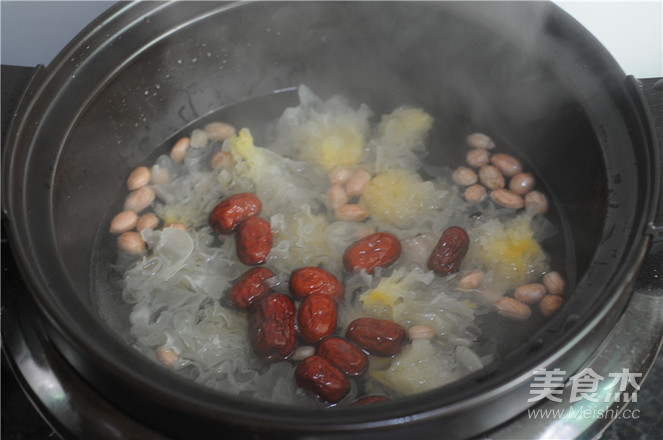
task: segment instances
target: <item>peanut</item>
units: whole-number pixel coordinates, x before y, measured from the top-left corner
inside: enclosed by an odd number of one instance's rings
[[[476,173],[467,167],[461,166],[455,170],[452,176],[453,181],[459,185],[464,186],[468,186],[472,185],[476,183],[478,179]]]
[[[345,188],[346,192],[350,197],[359,196],[363,193],[366,187],[371,179],[371,175],[369,172],[360,169],[353,174],[346,183]]]
[[[223,142],[231,136],[235,134],[235,129],[232,125],[222,122],[212,122],[204,126],[203,130],[207,136],[210,141],[217,142]]]
[[[458,288],[462,290],[475,290],[479,288],[483,281],[485,275],[483,271],[479,269],[476,269],[466,274],[461,277],[458,283]]]
[[[503,175],[498,168],[492,165],[485,165],[479,169],[478,176],[481,183],[489,189],[493,190],[497,189],[504,188],[505,184],[505,180]]]
[[[496,309],[498,314],[511,319],[522,321],[527,320],[531,315],[531,308],[522,302],[510,297],[504,297],[493,304]]]
[[[466,156],[466,160],[467,164],[473,167],[478,168],[482,166],[487,165],[490,161],[490,153],[485,149],[480,148],[476,148],[469,151]]]
[[[504,189],[497,189],[491,192],[490,196],[495,202],[504,207],[517,210],[524,206],[524,202],[523,198],[519,195],[508,190]]]
[[[415,325],[407,329],[407,334],[409,339],[411,340],[424,339],[428,340],[432,339],[435,335],[435,331],[429,327],[422,325]]]
[[[159,219],[156,215],[152,213],[148,213],[141,216],[138,220],[136,226],[137,231],[140,232],[145,229],[156,229],[159,223]]]
[[[535,303],[539,302],[544,296],[546,292],[546,287],[539,283],[532,283],[530,284],[522,285],[517,288],[514,293],[515,298],[523,302],[528,304]]]
[[[136,226],[138,218],[135,212],[130,210],[126,210],[121,212],[114,217],[111,222],[110,227],[110,233],[117,234],[132,230]]]
[[[490,149],[494,148],[496,146],[490,137],[482,133],[474,133],[469,135],[466,139],[466,143],[470,146],[475,148]]]
[[[543,276],[543,284],[548,291],[550,293],[554,295],[562,295],[564,292],[566,286],[564,285],[566,284],[562,276],[556,271],[553,271],[548,273]]]
[[[334,211],[336,218],[341,221],[355,222],[359,222],[365,219],[369,216],[369,212],[362,206],[358,204],[345,204],[339,208]]]
[[[327,199],[329,206],[332,210],[338,209],[344,205],[348,202],[349,198],[346,192],[342,186],[334,184],[330,186],[327,195]]]
[[[205,146],[208,142],[208,137],[204,130],[198,129],[194,129],[191,134],[190,145],[191,148],[200,148]]]
[[[182,137],[184,138],[179,139],[172,148],[170,154],[171,159],[176,162],[181,162],[184,158],[188,149],[190,146],[190,138],[186,137]]]
[[[545,317],[549,317],[553,315],[558,309],[562,307],[564,300],[561,296],[557,295],[547,295],[539,302],[539,309]]]
[[[139,232],[131,231],[127,231],[119,235],[118,240],[118,248],[124,252],[130,255],[138,255],[142,253],[145,249],[145,244]]]
[[[179,356],[173,349],[164,347],[159,347],[156,352],[159,359],[164,365],[170,368],[174,367],[175,363],[179,360]]]
[[[228,152],[224,151],[217,151],[212,158],[210,164],[212,169],[229,169],[233,165],[233,161],[232,154]]]
[[[166,184],[170,183],[170,174],[167,168],[155,164],[152,168],[151,174],[152,176],[152,184]]]
[[[352,177],[353,173],[351,170],[345,167],[338,167],[329,172],[330,183],[338,185],[343,185]]]
[[[530,173],[516,173],[511,179],[509,183],[509,189],[513,192],[520,195],[524,195],[531,191],[535,185],[535,180],[534,176]]]
[[[490,160],[492,164],[498,168],[504,175],[510,177],[521,172],[522,171],[522,167],[519,161],[514,157],[507,154],[499,153],[491,156]]]
[[[148,184],[150,181],[151,176],[150,171],[147,167],[143,166],[139,166],[130,173],[127,180],[127,185],[128,189],[132,191],[137,189]]]
[[[525,195],[525,209],[527,213],[531,215],[542,214],[546,213],[548,209],[548,201],[546,196],[542,193],[538,191],[534,190]]]
[[[187,230],[186,226],[182,223],[178,222],[174,222],[164,226],[164,228],[174,228],[179,229],[185,231]]]
[[[487,193],[486,188],[479,184],[475,184],[466,188],[464,195],[465,199],[469,202],[474,203],[478,203],[486,199]]]
[[[138,213],[145,209],[152,203],[155,198],[155,194],[152,188],[148,186],[144,186],[130,193],[127,197],[124,204],[124,210],[130,210]]]

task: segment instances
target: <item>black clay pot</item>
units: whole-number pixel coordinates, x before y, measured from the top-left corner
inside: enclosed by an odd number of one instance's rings
[[[77,371],[103,395],[144,424],[175,438],[375,437],[403,438],[472,436],[502,423],[527,408],[533,369],[553,365],[572,374],[599,345],[629,300],[629,288],[651,239],[660,186],[659,163],[651,125],[634,80],[625,76],[603,46],[558,8],[549,3],[447,2],[261,2],[237,3],[193,2],[173,3],[141,2],[117,5],[93,23],[33,79],[12,126],[3,165],[3,207],[8,219],[12,246],[53,343]],[[549,244],[559,253],[572,290],[564,307],[556,316],[485,369],[441,389],[371,407],[296,409],[239,399],[184,380],[141,356],[99,318],[94,295],[95,241],[108,230],[109,209],[130,170],[154,157],[157,148],[170,142],[181,129],[233,104],[235,123],[276,117],[292,96],[284,92],[305,83],[314,90],[351,96],[378,109],[411,103],[424,108],[436,118],[433,139],[460,140],[473,128],[489,133],[535,173],[551,197],[561,240]],[[462,153],[451,142],[432,142],[430,161],[457,160]],[[271,96],[273,104],[260,109],[235,104]]]

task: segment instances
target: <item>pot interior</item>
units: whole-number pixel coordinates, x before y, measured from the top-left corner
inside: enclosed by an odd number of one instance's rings
[[[294,20],[288,4],[274,14],[263,13],[261,5],[223,10],[223,26],[215,25],[222,13],[202,17],[140,52],[109,81],[98,86],[97,95],[82,112],[63,152],[56,177],[55,230],[65,232],[74,221],[77,226],[75,243],[63,238],[58,245],[77,290],[107,317],[116,331],[128,342],[126,306],[119,296],[119,279],[108,262],[115,260],[115,247],[106,229],[125,196],[124,179],[137,165],[151,165],[158,156],[167,152],[177,139],[212,120],[224,120],[238,127],[250,127],[258,146],[267,142],[266,129],[287,108],[298,104],[294,88],[304,83],[324,98],[341,95],[370,106],[376,115],[386,114],[401,104],[423,108],[435,118],[427,161],[434,166],[454,167],[464,163],[466,135],[476,131],[488,132],[504,151],[517,157],[535,175],[554,206],[549,216],[559,233],[544,244],[553,259],[552,266],[562,270],[573,289],[578,277],[585,273],[600,240],[606,209],[605,189],[605,166],[594,130],[572,85],[557,74],[548,61],[537,56],[540,46],[526,38],[505,35],[495,39],[495,29],[477,22],[475,17],[444,8],[412,8],[397,3],[389,7],[388,19],[376,19],[371,6],[330,4],[323,6],[306,4],[299,13],[307,18]],[[501,320],[485,324],[521,328],[520,337],[501,341],[503,354],[520,345],[545,323],[541,319],[522,324],[505,323]],[[93,187],[79,185],[95,175]],[[422,24],[419,29],[411,29],[410,21]],[[79,265],[82,257],[93,265]],[[248,26],[257,32],[241,32]]]
[[[513,338],[499,342],[500,360],[489,370],[466,379],[477,389],[526,369],[548,356],[602,308],[614,291],[600,288],[614,277],[620,254],[602,261],[606,239],[626,245],[624,237],[605,237],[605,230],[628,231],[634,221],[626,197],[618,213],[611,205],[615,191],[638,175],[629,148],[617,154],[605,148],[620,141],[619,126],[602,125],[614,116],[600,113],[606,99],[599,91],[612,87],[597,80],[593,72],[613,69],[591,43],[575,49],[568,46],[568,36],[578,32],[547,5],[518,9],[499,4],[432,2],[340,2],[252,3],[240,5],[190,2],[186,5],[129,5],[116,10],[127,17],[104,23],[104,32],[90,32],[87,49],[73,45],[53,63],[52,83],[60,86],[47,97],[46,117],[33,145],[58,145],[28,170],[25,181],[46,182],[50,202],[34,211],[50,220],[51,229],[42,232],[59,269],[49,285],[64,296],[54,299],[60,312],[77,317],[69,324],[80,339],[116,369],[134,369],[136,375],[174,378],[130,351],[131,337],[127,332],[127,307],[120,298],[120,279],[113,266],[117,251],[107,231],[110,220],[124,197],[124,182],[132,168],[153,163],[158,155],[167,152],[176,139],[211,120],[224,120],[238,127],[250,127],[258,145],[267,140],[266,127],[288,107],[297,104],[295,88],[303,83],[325,98],[338,94],[369,105],[378,116],[404,104],[423,108],[435,118],[428,159],[432,165],[459,166],[465,158],[464,137],[475,131],[485,132],[532,171],[551,200],[550,219],[559,233],[543,245],[568,280],[571,294],[564,309],[549,322],[536,318],[525,324],[485,317],[485,331],[517,330]],[[436,405],[454,400],[466,385],[456,385],[446,397],[435,393]],[[128,352],[124,366],[107,352],[118,349]]]

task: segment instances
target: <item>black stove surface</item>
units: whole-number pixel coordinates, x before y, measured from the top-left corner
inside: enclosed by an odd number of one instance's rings
[[[2,315],[3,345],[2,368],[1,436],[3,440],[47,439],[68,438],[68,431],[63,427],[56,424],[52,426],[53,418],[49,417],[43,404],[35,400],[35,396],[25,387],[19,374],[18,379],[12,370],[12,363],[7,358],[5,351],[6,334],[16,322],[11,314],[26,291],[6,240],[3,217],[1,266],[2,298]],[[647,439],[663,439],[663,386],[663,353],[659,353],[654,365],[641,390],[637,396],[637,401],[628,405],[632,415],[637,410],[638,418],[618,419],[604,432],[601,438],[606,440]],[[21,94],[34,69],[26,67],[2,66],[1,76],[2,106],[1,114],[3,148],[6,131]],[[652,247],[645,260],[639,276],[634,289],[660,289],[663,282],[663,242],[659,241]],[[654,118],[659,142],[663,142],[663,79],[643,79],[642,90],[647,100]],[[104,407],[100,405],[102,412]]]

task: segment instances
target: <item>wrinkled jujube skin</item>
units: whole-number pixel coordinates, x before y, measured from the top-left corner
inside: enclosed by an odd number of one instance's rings
[[[325,337],[331,335],[336,328],[337,322],[337,307],[335,301],[329,296],[322,294],[314,294],[306,297],[301,304],[297,313],[297,322],[300,335],[307,343],[316,343]]]
[[[307,296],[316,293],[328,295],[337,301],[342,301],[344,296],[344,289],[342,283],[332,274],[323,269],[316,267],[304,267],[292,272],[290,279],[290,291],[295,298],[301,300]]]
[[[210,214],[209,221],[210,226],[220,234],[229,234],[233,232],[243,220],[260,213],[262,206],[260,201],[253,193],[240,193],[227,197],[215,206]]]
[[[237,245],[237,255],[241,262],[247,265],[256,265],[263,264],[266,260],[271,250],[273,242],[273,236],[270,225],[268,221],[257,216],[253,216],[241,222],[237,229],[236,241]]]
[[[378,232],[367,236],[356,242],[347,249],[343,256],[343,261],[345,269],[349,271],[364,269],[369,273],[372,273],[376,267],[387,267],[396,261],[400,255],[401,251],[401,243],[394,235],[383,232]]]
[[[353,342],[370,354],[383,357],[391,357],[400,353],[402,344],[407,340],[405,329],[398,324],[391,321],[373,318],[358,318],[350,323],[346,333],[346,337],[349,341]]]
[[[250,342],[256,355],[263,359],[274,362],[286,359],[293,353],[296,347],[295,307],[291,298],[285,295],[275,293],[263,296],[254,301],[249,310],[248,321]]]
[[[316,350],[316,354],[326,359],[346,374],[350,376],[360,376],[365,373],[368,367],[368,356],[358,347],[352,343],[345,340],[339,337],[327,337],[320,342]]]
[[[305,359],[298,364],[295,370],[295,374],[297,385],[322,400],[328,403],[333,404],[337,403],[343,399],[348,393],[350,389],[350,382],[343,372],[334,366],[325,359],[317,355],[313,355]]]
[[[229,298],[233,305],[242,310],[247,310],[253,301],[262,296],[270,292],[270,287],[266,280],[273,277],[274,273],[270,270],[264,267],[254,267],[245,272],[233,286],[230,291]]]
[[[457,272],[460,268],[462,262],[468,251],[470,241],[467,232],[463,229],[453,225],[445,230],[438,241],[431,254],[428,261],[428,268],[438,274],[443,276]]]

